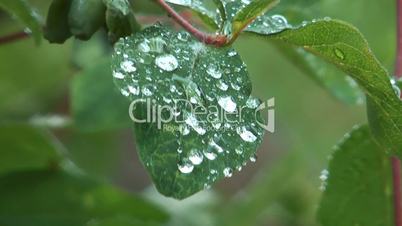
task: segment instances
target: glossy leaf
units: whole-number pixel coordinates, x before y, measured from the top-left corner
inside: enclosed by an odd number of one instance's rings
[[[105,12],[106,8],[102,0],[72,0],[71,6],[70,8],[68,21],[71,33],[76,37],[83,40],[87,40],[91,38],[91,37],[105,22]]]
[[[68,21],[68,16],[72,0],[53,0],[49,8],[47,17],[45,30],[44,35],[47,40],[51,43],[63,43],[72,36],[69,26]]]
[[[36,170],[38,171],[28,171],[9,174],[0,178],[0,197],[2,201],[0,204],[0,224],[6,226],[48,226],[52,225],[67,226],[75,225],[77,226],[84,225],[94,219],[103,219],[118,216],[134,218],[139,221],[152,222],[165,222],[167,218],[166,214],[154,206],[139,198],[119,190],[109,185],[101,183],[82,175],[71,175],[64,172],[54,171]]]
[[[259,16],[263,15],[266,11],[272,8],[277,4],[279,3],[279,0],[253,0],[255,1],[250,1],[250,3],[241,8],[236,13],[232,20],[232,32],[231,30],[232,35],[236,36]]]
[[[27,27],[32,33],[36,43],[38,44],[41,42],[42,30],[42,19],[40,16],[32,6],[25,0],[0,0],[0,7],[9,13],[14,16],[23,23],[23,25]]]
[[[0,175],[15,171],[50,168],[57,166],[57,164],[62,158],[59,152],[59,150],[54,139],[48,134],[41,129],[25,124],[2,124],[0,127]]]
[[[91,66],[87,68],[79,74],[75,76],[72,83],[71,96],[71,102],[73,118],[76,127],[83,131],[96,131],[114,129],[128,127],[132,124],[129,117],[129,101],[122,97],[116,89],[113,83],[112,74],[110,67],[110,60],[105,59],[101,59]]]
[[[392,86],[387,72],[374,56],[369,47],[367,42],[359,31],[352,26],[344,22],[329,19],[325,19],[306,24],[298,28],[289,29],[277,34],[267,35],[266,37],[274,40],[278,40],[288,44],[302,48],[324,59],[328,62],[333,64],[350,76],[356,81],[364,91],[368,100],[368,113],[370,126],[376,139],[381,143],[386,151],[392,154],[398,154],[401,158],[402,154],[402,103],[396,93]]]
[[[392,215],[391,172],[391,168],[388,158],[371,136],[368,126],[363,126],[346,135],[343,141],[336,147],[330,162],[329,171],[324,171],[320,178],[324,180],[324,185],[325,189],[318,213],[318,218],[323,226],[355,225],[376,226],[389,226],[393,225]]]
[[[134,32],[140,30],[140,26],[137,22],[134,16],[130,2],[127,0],[104,0],[105,4],[107,8],[106,13],[106,23],[109,33],[109,38],[113,41],[111,42],[116,42],[119,38],[128,36]]]
[[[173,4],[187,7],[198,14],[198,15],[205,23],[213,28],[217,29],[221,23],[222,20],[219,14],[217,14],[215,10],[210,9],[204,0],[190,0],[192,1],[184,0],[166,0],[166,2]]]
[[[140,158],[150,174],[159,191],[165,195],[181,199],[203,189],[224,176],[231,176],[233,171],[241,166],[254,156],[255,152],[261,141],[264,131],[258,124],[262,122],[257,108],[260,104],[258,99],[250,97],[251,87],[246,67],[238,54],[231,48],[217,48],[203,45],[184,32],[176,33],[157,25],[146,29],[140,34],[124,39],[116,44],[112,63],[115,80],[122,94],[134,101],[133,106],[137,106],[134,116],[142,120],[147,118],[146,100],[154,106],[160,107],[160,117],[155,116],[156,121],[149,120],[145,123],[136,122],[135,129]],[[148,113],[154,112],[151,108]],[[171,115],[173,120],[168,120]]]

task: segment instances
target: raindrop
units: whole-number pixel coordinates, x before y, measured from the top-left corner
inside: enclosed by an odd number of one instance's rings
[[[191,162],[186,161],[182,161],[184,162],[178,164],[178,167],[179,171],[185,174],[191,173],[193,171],[194,167],[195,166],[190,163]]]
[[[207,73],[212,77],[218,79],[222,77],[222,73],[218,67],[214,65],[212,66],[211,66],[207,69]]]
[[[129,92],[133,94],[134,95],[138,95],[139,94],[139,90],[138,87],[136,87],[129,85],[128,88]]]
[[[142,89],[142,93],[146,96],[151,96],[153,94],[151,90],[147,87],[143,87]]]
[[[227,177],[231,177],[233,173],[233,170],[230,168],[228,167],[224,169],[223,172],[224,176]]]
[[[120,91],[122,95],[127,97],[128,95],[129,97],[129,92],[128,91],[124,89],[120,89]]]
[[[212,150],[208,148],[208,149],[203,151],[204,156],[208,159],[211,160],[215,160],[217,156],[217,154],[212,151]]]
[[[237,104],[232,100],[232,97],[228,96],[226,97],[220,97],[218,100],[218,104],[226,111],[230,113],[232,113],[236,111]]]
[[[113,77],[117,79],[124,79],[125,78],[124,74],[123,74],[119,72],[114,71],[113,73]]]
[[[156,57],[155,62],[156,65],[163,70],[170,72],[176,70],[178,66],[178,62],[177,60],[173,55],[169,54],[164,54],[166,55],[163,55]]]
[[[243,150],[239,148],[236,148],[235,151],[235,153],[239,155],[243,154]]]
[[[248,108],[255,109],[259,106],[260,102],[257,98],[253,97],[250,96],[246,103],[246,105]]]
[[[231,57],[235,56],[238,54],[233,50],[232,50],[228,52],[228,56]]]
[[[249,131],[244,127],[240,127],[236,129],[236,131],[244,141],[248,142],[252,142],[256,141],[257,137],[251,132]]]
[[[207,147],[217,151],[218,153],[222,153],[223,151],[222,147],[217,144],[216,143],[212,138],[209,143],[209,147]]]
[[[206,133],[206,130],[200,126],[198,121],[194,115],[195,114],[190,113],[186,113],[186,117],[185,122],[195,130],[198,134],[203,135]]]
[[[228,90],[228,85],[221,80],[220,79],[217,85],[218,88],[224,91]]]
[[[343,52],[339,48],[335,48],[334,51],[335,56],[342,60],[346,59],[345,58],[345,56]]]
[[[197,165],[201,164],[203,160],[203,155],[196,149],[192,149],[190,152],[189,156],[189,160],[193,163],[191,164]]]
[[[145,40],[138,45],[138,49],[142,52],[147,53],[151,50],[149,45],[148,44],[149,41],[147,40]]]
[[[125,72],[130,73],[135,72],[137,70],[135,66],[134,68],[134,63],[132,61],[126,60],[127,61],[123,61],[120,66],[121,66],[121,67]]]
[[[250,157],[250,161],[252,162],[256,162],[257,161],[257,157],[258,156],[254,155]]]

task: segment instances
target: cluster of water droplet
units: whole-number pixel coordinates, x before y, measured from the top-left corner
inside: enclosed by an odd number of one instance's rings
[[[207,187],[219,178],[232,176],[233,170],[240,170],[249,160],[256,161],[254,153],[261,142],[264,130],[255,123],[255,111],[260,104],[259,100],[250,96],[251,86],[245,64],[235,50],[228,48],[217,48],[205,46],[197,41],[184,31],[178,33],[167,30],[159,25],[155,25],[146,29],[140,34],[122,39],[115,45],[115,52],[113,56],[113,75],[117,86],[121,89],[121,93],[133,100],[147,98],[152,98],[158,106],[168,105],[176,108],[175,115],[182,121],[170,123],[178,126],[178,131],[158,131],[158,134],[173,133],[177,141],[174,149],[157,149],[159,155],[176,153],[177,157],[177,169],[184,176],[195,174],[202,175],[204,179],[197,177]],[[206,108],[210,106],[216,106],[220,112],[202,115],[194,113],[189,107],[201,106]],[[140,156],[147,167],[153,167],[152,156],[144,154]],[[226,119],[222,119],[222,112],[227,113]],[[239,111],[242,106],[241,115],[239,119]],[[187,100],[185,104],[179,100]],[[139,143],[148,141],[138,140]]]

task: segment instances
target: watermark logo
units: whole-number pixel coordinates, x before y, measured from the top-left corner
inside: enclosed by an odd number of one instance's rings
[[[157,104],[157,100],[150,98],[140,99],[132,101],[129,107],[129,115],[132,121],[136,123],[156,123],[158,129],[174,130],[179,128],[171,128],[173,125],[166,125],[172,122],[179,124],[181,123],[185,123],[194,129],[199,134],[204,134],[210,129],[216,130],[225,124],[235,124],[239,122],[244,122],[244,117],[250,117],[250,113],[245,113],[246,111],[250,111],[250,106],[237,106],[229,111],[225,111],[220,105],[210,105],[206,107],[202,105],[198,105],[193,102],[186,99],[179,99],[172,103],[165,105]],[[275,98],[270,98],[252,109],[254,111],[253,120],[261,128],[271,133],[275,133]],[[142,108],[141,118],[135,115],[135,111],[138,107]],[[183,113],[178,110],[183,108],[187,110]],[[207,125],[213,125],[209,129]],[[267,120],[260,120],[264,118]]]

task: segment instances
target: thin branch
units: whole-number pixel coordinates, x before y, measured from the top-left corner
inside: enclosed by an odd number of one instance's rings
[[[392,168],[393,190],[394,214],[394,220],[395,226],[402,226],[402,196],[401,191],[402,193],[401,186],[401,161],[395,156],[391,157]],[[402,8],[401,10],[402,4],[402,0],[396,0],[397,16],[397,23],[396,21],[397,29],[397,50],[395,66],[395,78],[402,78]],[[401,98],[402,100],[402,93]]]
[[[23,31],[20,31],[18,32],[1,37],[0,38],[0,45],[6,44],[20,40],[25,39],[30,37],[31,36],[27,33]]]
[[[227,37],[228,36],[222,35],[209,34],[199,30],[191,24],[188,21],[188,20],[184,18],[163,0],[157,0],[157,3],[169,13],[175,21],[179,24],[186,30],[194,36],[200,41],[206,44],[210,45],[214,45],[218,47],[220,47],[226,45],[229,41]]]

